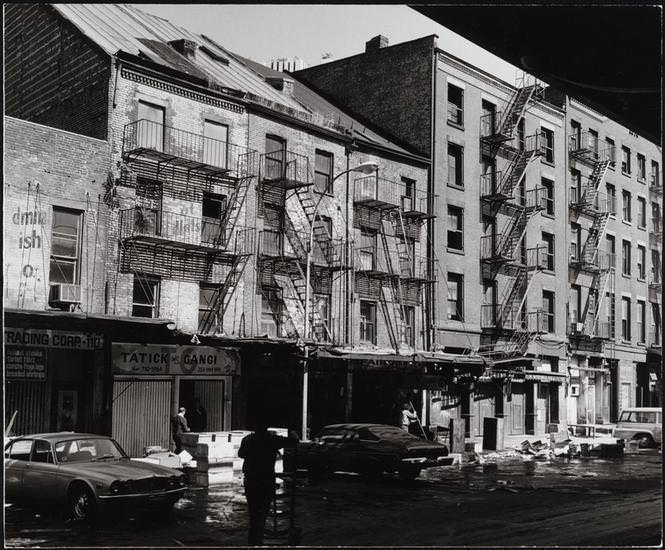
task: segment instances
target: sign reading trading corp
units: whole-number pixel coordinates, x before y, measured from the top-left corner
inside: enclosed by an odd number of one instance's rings
[[[99,350],[103,349],[103,336],[100,334],[62,331],[47,329],[30,329],[5,327],[4,332],[4,341],[5,345],[13,345],[27,347],[58,348],[84,350]]]
[[[127,343],[113,343],[112,348],[112,359],[114,372],[118,374],[127,374],[144,375],[148,374],[165,375],[205,375],[220,376],[240,374],[240,358],[237,350],[225,348],[223,349],[205,346],[146,345]]]

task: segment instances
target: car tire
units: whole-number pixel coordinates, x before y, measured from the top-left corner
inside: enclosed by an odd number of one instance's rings
[[[417,467],[411,467],[403,467],[398,470],[398,474],[400,478],[404,481],[412,481],[417,478],[420,473],[421,469]]]
[[[85,484],[79,483],[70,488],[68,495],[68,509],[69,517],[75,521],[80,522],[90,521],[95,518],[97,509],[95,498],[91,490]]]
[[[639,448],[654,448],[655,444],[652,436],[648,434],[636,434],[633,439],[638,441]]]

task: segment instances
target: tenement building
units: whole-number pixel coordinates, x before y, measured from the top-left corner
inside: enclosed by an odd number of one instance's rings
[[[365,53],[299,71],[293,75],[362,120],[371,120],[397,142],[413,147],[432,161],[429,186],[439,199],[432,235],[432,257],[439,260],[438,301],[433,306],[433,341],[446,351],[476,350],[491,361],[491,367],[472,393],[458,391],[453,384],[443,388],[439,408],[467,420],[467,436],[481,435],[485,416],[505,417],[505,434],[543,433],[549,424],[605,422],[615,420],[622,407],[655,402],[660,382],[660,199],[660,148],[573,100],[522,74],[513,86],[443,51],[434,35],[389,47],[387,38],[379,35],[366,43]]]
[[[430,183],[430,159],[413,147],[391,140],[287,75],[255,65],[212,41],[128,5],[11,5],[6,10],[7,144],[14,152],[5,185],[12,213],[5,221],[6,249],[5,281],[7,388],[7,413],[18,411],[16,428],[20,433],[67,428],[113,434],[131,455],[140,454],[146,445],[170,445],[170,415],[198,398],[208,411],[208,431],[250,426],[258,409],[269,409],[274,425],[306,429],[341,420],[393,422],[404,398],[425,410],[424,389],[440,387],[442,378],[479,378],[484,363],[480,356],[432,351],[431,319],[437,280],[443,272],[431,255],[430,229],[438,208]]]

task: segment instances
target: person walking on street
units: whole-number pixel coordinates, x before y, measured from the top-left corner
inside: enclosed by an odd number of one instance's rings
[[[257,426],[257,430],[243,438],[237,455],[243,459],[244,488],[249,510],[249,529],[248,542],[250,546],[263,544],[263,540],[265,524],[274,492],[274,472],[277,453],[280,448],[295,447],[298,440],[297,434],[293,431],[289,432],[289,437],[282,437],[268,431],[268,422],[262,421]]]
[[[185,407],[181,406],[179,409],[178,413],[175,417],[173,423],[174,432],[173,439],[175,443],[175,453],[178,454],[182,451],[182,434],[190,431],[185,415],[186,411]]]
[[[404,402],[403,407],[401,418],[401,428],[405,431],[410,433],[410,427],[412,423],[418,422],[418,415],[414,412],[410,403]]]
[[[195,397],[193,401],[193,407],[187,415],[188,423],[191,431],[199,433],[205,431],[207,427],[207,414],[205,408],[202,406],[199,398]]]

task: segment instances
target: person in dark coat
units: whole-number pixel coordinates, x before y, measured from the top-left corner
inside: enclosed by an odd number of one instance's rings
[[[244,488],[249,510],[249,526],[248,545],[262,545],[266,518],[268,514],[274,491],[275,480],[274,475],[276,457],[279,449],[287,447],[293,448],[297,445],[298,437],[292,430],[287,437],[282,437],[268,431],[268,422],[260,422],[255,432],[244,437],[239,448],[238,456],[243,459]]]
[[[175,443],[175,453],[178,454],[182,451],[182,434],[190,431],[185,415],[186,411],[185,407],[181,406],[178,413],[174,418],[173,422],[173,426],[174,432],[173,439]]]
[[[205,431],[207,427],[207,414],[205,408],[201,404],[199,398],[194,398],[193,403],[193,407],[187,414],[188,425],[189,425],[191,431],[199,433]]]

